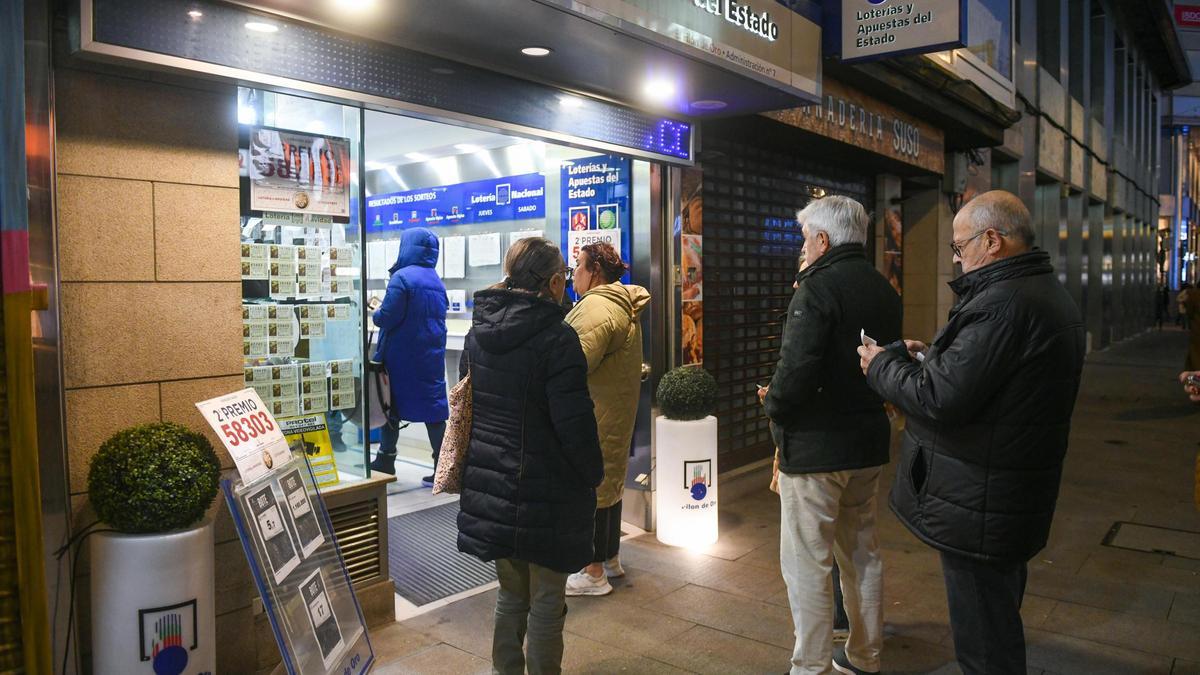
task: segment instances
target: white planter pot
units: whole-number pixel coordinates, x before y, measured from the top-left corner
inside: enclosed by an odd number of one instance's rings
[[[717,419],[712,416],[693,421],[678,421],[659,416],[655,421],[655,497],[656,535],[659,541],[672,546],[700,547],[716,543],[718,536],[717,434],[718,430]]]
[[[197,675],[212,674],[215,669],[214,540],[212,523],[206,523],[193,529],[156,535],[137,535],[102,533],[90,536],[91,610],[93,669],[96,674]]]

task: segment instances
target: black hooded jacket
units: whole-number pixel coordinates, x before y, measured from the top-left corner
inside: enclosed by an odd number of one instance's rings
[[[459,376],[471,372],[473,418],[458,519],[458,549],[486,561],[511,557],[562,572],[575,572],[592,561],[596,488],[603,480],[603,462],[587,380],[587,364],[575,331],[563,321],[566,312],[560,305],[527,293],[498,289],[476,292],[472,327],[467,337]]]
[[[901,460],[891,494],[891,507],[910,530],[927,543],[943,551],[984,560],[1015,562],[1028,560],[1045,546],[1054,512],[1085,350],[1085,333],[1077,306],[1055,276],[1047,253],[1037,250],[990,264],[950,282],[959,299],[920,365],[911,360],[902,346],[890,348],[873,359],[866,377],[872,388],[907,415]]]

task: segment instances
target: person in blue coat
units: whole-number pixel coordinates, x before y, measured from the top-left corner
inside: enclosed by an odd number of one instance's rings
[[[439,253],[439,240],[429,229],[417,227],[403,231],[398,258],[389,270],[391,275],[383,302],[373,315],[373,321],[380,329],[376,358],[383,363],[390,380],[391,404],[388,421],[382,430],[380,451],[370,466],[373,471],[393,473],[399,429],[402,423],[423,423],[426,427],[435,467],[449,414],[445,376],[447,292],[435,269]],[[422,480],[427,485],[432,485],[433,478],[432,474]]]

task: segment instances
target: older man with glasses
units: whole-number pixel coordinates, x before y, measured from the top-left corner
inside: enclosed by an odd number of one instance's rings
[[[797,214],[804,236],[804,266],[796,278],[795,290],[785,320],[780,358],[769,387],[759,390],[780,451],[778,485],[781,501],[781,566],[792,612],[796,639],[789,673],[878,672],[883,636],[881,577],[882,565],[875,529],[877,488],[883,465],[889,461],[890,426],[880,397],[870,390],[860,372],[857,350],[862,330],[882,341],[900,338],[901,301],[891,285],[865,257],[868,217],[861,204],[845,196],[829,196],[811,202]],[[836,558],[850,630],[844,652],[833,648],[834,599],[830,575]]]
[[[949,284],[958,297],[946,325],[929,345],[910,339],[883,347],[860,346],[861,366],[872,389],[907,415],[902,455],[891,494],[891,508],[918,538],[940,551],[957,660],[964,674],[1009,675],[1026,673],[1024,637],[1020,609],[1025,586],[1027,561],[1045,546],[1052,522],[1085,351],[1085,333],[1078,308],[1057,278],[1047,253],[1034,248],[1030,213],[1018,197],[1005,191],[990,191],[967,203],[954,219],[951,249],[964,274]]]

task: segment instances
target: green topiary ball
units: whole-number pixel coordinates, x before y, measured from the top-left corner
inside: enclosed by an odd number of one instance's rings
[[[174,423],[150,423],[129,428],[115,434],[104,442],[90,462],[88,484],[91,502],[100,520],[119,531],[127,533],[161,533],[188,527],[202,519],[217,493],[220,471],[219,460],[206,436]]]
[[[682,421],[702,419],[712,414],[715,407],[718,387],[715,379],[703,368],[696,366],[686,366],[671,370],[664,375],[658,385],[656,396],[662,414],[669,419]]]

